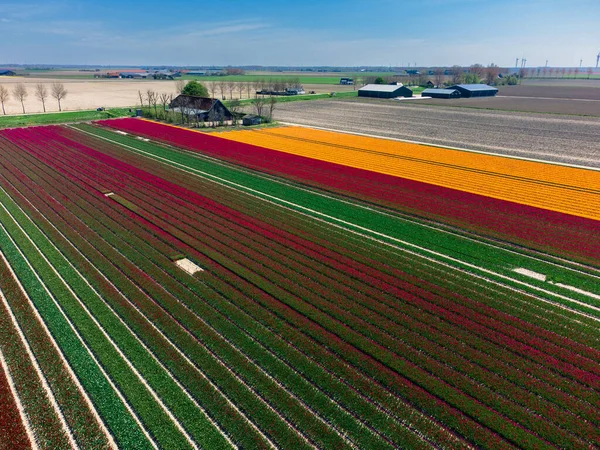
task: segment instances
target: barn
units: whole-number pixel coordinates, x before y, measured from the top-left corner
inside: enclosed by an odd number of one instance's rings
[[[358,96],[361,97],[385,98],[408,97],[412,97],[414,92],[405,86],[401,85],[368,84],[358,90]]]
[[[425,89],[421,94],[422,97],[441,98],[447,99],[456,98],[460,98],[461,96],[460,92],[455,89]]]
[[[229,121],[233,119],[233,115],[221,101],[217,99],[191,96],[185,95],[179,95],[170,103],[169,108],[173,111],[196,117],[201,121],[222,121]]]
[[[460,84],[449,87],[448,89],[453,89],[458,90],[463,98],[480,97],[489,97],[494,96],[498,93],[498,89],[494,87],[484,84]]]
[[[15,76],[16,74],[15,72],[10,70],[0,69],[0,76]]]

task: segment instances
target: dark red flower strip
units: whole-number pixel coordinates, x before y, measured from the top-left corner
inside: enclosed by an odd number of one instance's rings
[[[169,364],[171,359],[179,359],[181,358],[170,349],[163,349],[162,351],[160,346],[154,350],[157,350],[158,354],[163,356],[163,361],[175,368],[181,371],[181,368],[185,368],[185,363],[182,361],[178,361],[174,364]],[[184,383],[193,383],[188,387],[192,392],[197,391],[196,386],[200,385],[202,381],[194,372],[186,374],[185,371],[177,375],[185,379]],[[151,335],[155,335],[157,333],[147,328],[147,324],[138,321],[137,319],[137,324],[141,329],[141,335],[147,340]],[[149,315],[154,318],[156,322],[164,325],[163,319],[167,319],[167,315],[161,314],[161,312],[156,310]],[[132,318],[130,313],[127,313],[127,305],[117,296],[117,303],[121,302],[121,306],[120,310],[125,311],[124,316],[134,321],[134,327],[136,322],[135,317]],[[126,267],[128,264],[123,261],[119,261],[119,267],[125,268],[128,275],[133,276],[135,275],[136,267]],[[187,345],[182,344],[182,348],[186,348],[186,353],[193,359],[195,352],[193,346],[190,346],[189,339],[187,337]],[[156,286],[150,286],[142,281],[141,285],[146,287],[147,289],[156,291],[158,285],[155,279],[148,277],[148,282]],[[269,432],[275,434],[276,430],[272,427],[279,427],[284,426],[287,430],[287,426],[282,423],[272,424]],[[321,432],[320,436],[325,436],[327,432],[324,430],[320,430],[313,425],[311,432]],[[225,403],[220,407],[225,410],[229,409],[228,413],[232,416],[236,414]],[[144,299],[144,296],[140,296],[138,293],[131,296],[132,300],[140,301]],[[234,398],[239,396],[238,391],[231,391],[231,385],[226,389]],[[237,367],[242,370],[242,372],[246,374],[252,370],[252,367]],[[204,396],[209,395],[211,400],[214,397],[214,393],[209,392],[204,394],[200,397],[205,401],[207,400]],[[197,321],[191,329],[197,330],[203,325]],[[240,418],[237,417],[238,428],[245,425],[244,420],[240,425]],[[206,363],[202,364],[198,361],[201,366],[205,369],[207,369]],[[221,373],[221,378],[218,378],[220,382],[224,382],[222,378],[226,378]],[[254,434],[253,430],[249,429],[245,431],[250,434]],[[270,393],[272,394],[266,398],[275,398],[276,394]],[[166,325],[166,328],[173,330],[173,326]],[[114,300],[114,296],[108,295],[107,298]],[[173,304],[177,304],[179,302],[175,299],[173,299]],[[83,233],[89,238],[91,233]],[[308,415],[309,419],[314,419],[312,415]],[[222,354],[226,352],[227,349],[222,349]],[[118,255],[116,259],[114,255],[115,260],[119,260]],[[230,423],[230,426],[234,426],[234,423]],[[235,369],[236,367],[230,367],[231,369]],[[162,282],[163,278],[159,278]],[[201,342],[197,340],[196,343]],[[158,298],[155,295],[154,298]]]
[[[156,214],[155,213],[155,215],[156,215]]]
[[[291,176],[304,181],[311,181],[323,186],[335,188],[353,194],[365,195],[375,202],[386,202],[437,216],[453,218],[474,226],[517,238],[545,249],[550,245],[559,250],[577,254],[596,261],[600,250],[600,244],[597,237],[600,226],[597,221],[559,213],[441,187],[359,169],[352,168],[230,141],[210,135],[201,134],[168,126],[135,119],[119,119],[102,122],[104,125],[157,139],[192,150],[217,156],[264,171]],[[419,193],[412,199],[407,197],[407,193]],[[436,199],[443,199],[443,203],[434,203]],[[369,187],[365,193],[365,184]]]
[[[527,332],[528,333],[521,333],[516,336],[520,339],[526,339],[524,340],[533,339],[533,345],[535,345],[539,348],[543,348],[546,347],[549,352],[553,355],[557,354],[560,355],[560,349],[554,348],[552,346],[548,348],[546,343],[540,341],[542,346],[536,344],[535,338],[531,338],[531,333]],[[567,348],[562,351],[567,355],[565,357],[567,361],[579,364],[586,364],[585,360],[577,361],[573,361],[573,355],[572,350]],[[477,304],[476,309],[478,312],[481,307],[492,317],[498,313],[491,308],[487,308],[481,304]],[[200,207],[206,207],[206,199],[202,198],[198,199],[198,196],[196,195],[192,203],[197,204],[202,206]],[[170,186],[169,184],[159,179],[159,185],[160,189],[177,189],[177,187]],[[594,364],[590,365],[588,364],[592,371],[598,371],[598,366]],[[131,171],[131,167],[121,164],[119,168],[124,169]],[[491,320],[487,320],[485,324],[486,326],[490,326],[490,324],[494,323],[495,319]],[[501,324],[499,329],[503,331],[501,332],[506,332],[506,326]],[[117,167],[118,162],[112,161],[111,159],[110,164],[113,167]],[[410,286],[403,286],[403,288],[410,288]],[[550,364],[555,365],[554,360]],[[133,169],[133,172],[138,171],[137,169]],[[148,173],[144,173],[145,178]],[[191,197],[188,195],[188,201]],[[570,347],[567,344],[566,347]],[[392,277],[392,281],[394,281]],[[387,288],[388,286],[384,287]]]
[[[553,341],[557,344],[567,349],[571,353],[574,345],[584,354],[588,354],[592,358],[598,358],[600,353],[592,348],[562,337],[539,327],[536,327],[523,320],[517,319],[513,316],[504,313],[500,313],[500,318],[503,322],[512,324],[510,326],[517,326],[527,332],[542,336]],[[491,317],[498,318],[499,312],[492,308],[484,306],[480,302],[477,306],[477,310],[485,309],[482,311]],[[271,239],[271,229],[278,233],[278,229],[272,227],[270,230],[262,229],[261,233],[268,235]],[[349,263],[345,270],[354,270],[352,259]],[[315,251],[322,253],[328,250],[322,246]],[[455,296],[453,293],[446,290],[443,295],[448,295]],[[238,223],[243,223],[244,218],[238,218]],[[333,256],[334,260],[340,257],[339,254]],[[138,165],[143,165],[144,161],[142,159]],[[179,176],[178,181],[182,181],[183,176]],[[304,247],[303,252],[311,251]],[[188,203],[190,210],[194,207]],[[202,212],[203,208],[194,212]],[[305,243],[299,244],[303,246],[307,242],[305,238]],[[285,237],[290,240],[289,234]],[[366,272],[370,269],[367,265]],[[393,276],[398,277],[397,273]],[[363,272],[366,270],[361,268]],[[420,282],[423,280],[416,280]]]

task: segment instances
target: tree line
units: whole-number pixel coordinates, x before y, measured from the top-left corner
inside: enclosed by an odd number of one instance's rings
[[[62,83],[55,82],[51,86],[49,91],[46,85],[40,83],[35,86],[34,95],[42,104],[44,113],[46,110],[46,101],[51,95],[58,103],[59,111],[62,111],[61,101],[65,99],[68,93],[68,92]],[[26,111],[24,103],[29,95],[29,91],[24,83],[17,83],[13,88],[11,93],[5,86],[0,85],[0,103],[2,107],[3,114],[6,115],[5,103],[7,103],[11,96],[22,105],[22,111],[25,115]]]

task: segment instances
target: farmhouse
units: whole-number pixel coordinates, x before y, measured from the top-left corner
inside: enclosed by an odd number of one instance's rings
[[[484,84],[460,84],[449,87],[449,89],[454,89],[459,91],[462,97],[466,98],[477,97],[488,97],[497,95],[498,90],[497,88]]]
[[[460,98],[461,96],[460,92],[456,89],[425,89],[421,94],[422,97],[441,98],[447,99],[454,98]]]
[[[17,74],[14,71],[10,70],[0,69],[0,76],[14,76]]]
[[[179,95],[170,103],[169,108],[173,111],[197,117],[197,119],[202,121],[221,120],[228,121],[233,119],[233,115],[221,101],[217,99],[191,96],[185,95]]]
[[[139,72],[120,72],[119,74],[120,78],[137,79],[144,79],[149,78],[150,74],[146,72],[141,73]]]
[[[385,98],[408,97],[412,97],[414,92],[405,86],[401,85],[388,85],[370,84],[363,87],[358,90],[358,96],[361,97]]]

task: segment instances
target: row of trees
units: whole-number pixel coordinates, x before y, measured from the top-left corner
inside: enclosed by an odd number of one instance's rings
[[[295,89],[301,87],[300,78],[287,78],[285,79],[267,79],[251,81],[232,81],[228,80],[212,81],[206,82],[206,94],[200,96],[216,98],[233,100],[235,93],[239,95],[235,95],[240,99],[244,98],[244,93],[248,99],[254,97],[256,91],[283,91],[286,89]],[[176,92],[183,93],[185,87],[193,83],[202,84],[192,81],[186,84],[186,80],[176,80]]]
[[[37,99],[41,101],[43,107],[43,111],[46,112],[46,101],[51,95],[58,103],[59,111],[62,111],[61,102],[67,95],[67,91],[62,83],[53,83],[49,91],[45,84],[37,84],[35,87],[34,94]],[[17,83],[12,90],[12,95],[15,100],[21,103],[23,113],[26,113],[24,103],[29,95],[26,85],[22,83]],[[11,94],[7,88],[1,85],[0,86],[0,101],[2,108],[3,114],[6,115],[5,103],[7,103]]]

